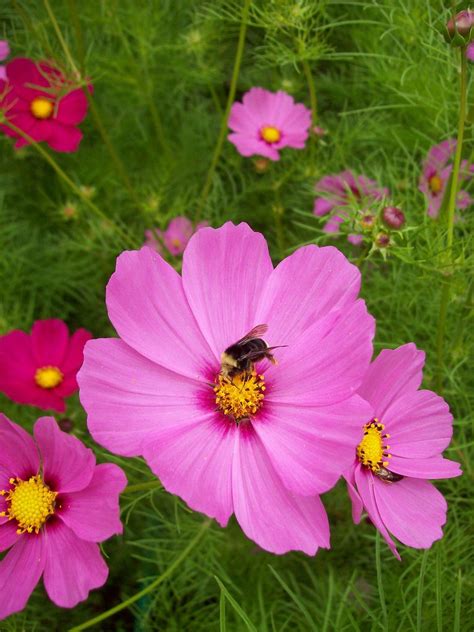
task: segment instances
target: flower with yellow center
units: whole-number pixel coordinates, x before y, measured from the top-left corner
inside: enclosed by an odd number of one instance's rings
[[[54,104],[49,100],[43,97],[37,97],[31,102],[30,106],[30,110],[34,117],[38,119],[46,119],[50,118],[53,114],[54,108]]]
[[[7,516],[9,520],[17,520],[17,534],[38,532],[48,518],[54,514],[57,492],[52,492],[42,479],[40,475],[30,477],[27,481],[16,478],[12,478],[8,481],[13,487],[9,490],[1,490],[0,495],[4,496],[7,504],[7,510],[0,513],[0,516]]]
[[[237,422],[247,419],[258,411],[262,405],[264,397],[265,384],[263,375],[259,375],[253,370],[250,372],[244,372],[231,378],[225,376],[220,373],[217,379],[217,384],[214,388],[216,396],[215,402],[219,410],[225,415]]]
[[[430,178],[428,183],[430,189],[433,194],[438,194],[442,189],[443,185],[443,181],[439,175],[435,174]]]
[[[260,131],[261,138],[266,142],[270,144],[276,143],[280,141],[281,137],[281,132],[276,127],[270,126],[263,126]]]
[[[36,384],[42,388],[46,389],[50,389],[54,388],[60,384],[63,380],[64,376],[60,369],[56,367],[52,366],[46,366],[38,369],[35,373],[35,380]]]
[[[182,247],[182,243],[180,239],[176,238],[173,238],[171,241],[172,246],[177,249],[179,249]]]
[[[389,438],[390,434],[381,434],[385,427],[376,418],[364,426],[364,435],[356,450],[357,456],[360,462],[366,467],[375,472],[379,471],[381,467],[387,467],[389,463],[387,459],[392,456],[386,452],[390,446],[383,444],[383,440]]]

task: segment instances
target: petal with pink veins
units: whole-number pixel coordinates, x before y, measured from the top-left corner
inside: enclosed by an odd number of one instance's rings
[[[392,455],[389,462],[389,469],[404,476],[423,479],[434,479],[451,478],[459,476],[462,474],[459,463],[444,458],[440,455],[427,458],[405,458]]]
[[[8,485],[9,478],[18,478],[25,480],[37,474],[39,470],[40,464],[39,454],[32,437],[18,425],[13,423],[4,415],[0,413],[0,445],[2,449],[0,464],[0,489],[5,489]]]
[[[0,523],[0,553],[8,549],[16,543],[20,539],[21,535],[17,533],[17,525],[16,521],[8,521],[8,517],[1,517],[2,521],[6,521],[4,523]]]
[[[268,144],[261,140],[259,138],[257,134],[239,133],[233,133],[228,135],[228,139],[237,149],[239,153],[245,157],[249,157],[254,155],[258,155],[266,157],[274,161],[278,161],[280,158],[278,151],[273,145]]]

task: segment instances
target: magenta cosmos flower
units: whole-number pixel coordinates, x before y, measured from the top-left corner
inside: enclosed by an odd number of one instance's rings
[[[450,162],[454,156],[456,149],[456,139],[449,139],[432,147],[429,151],[427,157],[423,163],[419,184],[419,189],[426,197],[428,204],[428,215],[435,218],[438,216],[445,194],[448,183],[452,172],[453,166]],[[472,204],[472,199],[468,192],[464,190],[459,190],[456,205],[458,209],[464,209],[468,207]],[[461,164],[460,177],[460,182],[470,179],[474,171],[474,165],[469,165],[465,159]]]
[[[420,390],[425,354],[410,343],[393,350],[383,350],[370,366],[358,393],[373,406],[374,416],[361,428],[360,439],[352,469],[345,475],[353,507],[353,519],[358,524],[364,507],[372,522],[382,535],[397,558],[401,559],[389,532],[406,545],[417,548],[429,548],[434,541],[442,538],[442,527],[446,520],[447,505],[443,496],[427,479],[451,478],[461,475],[459,464],[442,457],[441,453],[449,444],[452,434],[452,418],[445,400],[429,390]]]
[[[100,553],[98,543],[122,532],[118,499],[127,482],[125,475],[119,467],[113,464],[96,465],[95,456],[78,439],[59,430],[53,417],[39,418],[34,427],[34,439],[19,426],[0,414],[0,442],[2,449],[0,464],[0,551],[10,550],[0,563],[0,620],[23,609],[42,575],[48,596],[57,606],[70,607],[87,598],[89,591],[104,584],[108,575],[108,569]]]
[[[263,548],[279,554],[295,548],[313,555],[319,547],[329,547],[329,532],[326,514],[318,495],[331,488],[352,460],[361,427],[370,413],[367,405],[355,392],[370,361],[374,321],[358,298],[360,274],[336,248],[309,246],[299,249],[273,269],[265,239],[245,224],[225,224],[221,229],[202,228],[192,237],[183,255],[182,277],[150,248],[122,253],[107,288],[107,312],[121,339],[98,339],[86,344],[84,365],[78,375],[81,401],[87,412],[89,429],[96,441],[116,453],[127,456],[142,455],[167,490],[182,497],[190,507],[216,519],[224,527],[234,512],[245,534]],[[270,346],[286,345],[273,351],[278,365],[265,359],[249,365],[227,378],[221,371],[221,354],[256,326],[266,324],[265,340]]]
[[[315,201],[313,211],[316,216],[331,214],[323,229],[325,233],[336,234],[340,232],[340,226],[348,216],[344,208],[350,206],[356,207],[361,213],[361,228],[364,220],[364,210],[374,201],[380,200],[389,195],[388,189],[382,188],[373,180],[363,175],[356,175],[349,169],[338,174],[325,176],[318,181],[315,186],[316,192],[321,195]],[[347,240],[355,245],[361,245],[363,238],[361,234],[350,234]]]
[[[8,57],[10,53],[10,49],[7,41],[5,40],[0,40],[0,61],[4,60]],[[1,65],[0,66],[0,80],[2,80],[6,79],[6,70],[5,66]],[[0,93],[1,95],[1,90]]]
[[[253,87],[243,97],[243,103],[236,102],[232,106],[229,119],[229,126],[233,133],[228,136],[229,141],[234,144],[240,154],[246,157],[254,155],[260,155],[275,161],[280,159],[279,150],[287,146],[297,149],[303,149],[308,136],[311,123],[311,111],[302,104],[296,104],[291,96],[282,91],[274,93],[259,87]]]
[[[145,230],[145,245],[149,246],[163,254],[163,244],[171,255],[177,256],[182,254],[189,240],[194,233],[201,228],[208,226],[208,222],[199,222],[195,230],[192,223],[187,217],[179,216],[171,220],[166,230],[162,231],[158,229]]]
[[[0,81],[0,107],[8,121],[32,138],[36,142],[45,142],[54,150],[60,152],[73,152],[77,150],[83,134],[76,126],[86,117],[88,104],[86,95],[82,89],[74,89],[74,85],[57,69],[45,62],[36,63],[27,58],[16,58],[6,65],[7,80]],[[7,135],[18,139],[15,145],[16,149],[22,147],[29,142],[6,125],[0,125],[0,129]]]
[[[0,337],[0,390],[15,402],[36,406],[45,410],[51,409],[63,413],[65,409],[64,399],[77,390],[76,374],[82,364],[84,344],[93,336],[86,329],[79,329],[70,338],[67,326],[63,321],[56,319],[35,321],[30,335],[18,329]]]

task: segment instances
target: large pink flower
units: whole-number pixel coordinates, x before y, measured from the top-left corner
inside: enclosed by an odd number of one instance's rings
[[[72,152],[77,150],[83,134],[76,126],[86,117],[88,104],[83,89],[74,89],[74,85],[57,69],[45,62],[36,63],[28,58],[16,58],[6,65],[7,80],[0,80],[0,107],[8,121],[32,138],[36,142],[45,142],[53,149],[59,152]],[[0,129],[7,135],[18,139],[15,145],[16,149],[26,145],[28,141],[6,125],[0,125]]]
[[[183,216],[179,216],[171,220],[166,230],[162,231],[158,229],[150,229],[145,231],[145,245],[152,247],[163,255],[163,244],[170,253],[175,256],[181,255],[193,233],[203,227],[208,226],[208,222],[201,222],[197,224],[196,229],[194,229],[192,222],[187,218]]]
[[[449,478],[461,475],[459,464],[442,457],[441,453],[449,444],[452,434],[452,417],[445,401],[433,392],[420,389],[425,354],[410,343],[393,350],[383,350],[370,367],[358,392],[373,406],[374,416],[360,431],[360,441],[352,467],[345,475],[353,507],[353,519],[358,524],[364,507],[371,520],[387,542],[396,557],[400,558],[389,532],[406,545],[417,548],[429,548],[434,541],[442,538],[442,527],[446,520],[447,505],[443,496],[427,479]]]
[[[247,157],[254,155],[264,156],[272,160],[280,160],[279,150],[287,146],[298,149],[303,149],[308,136],[311,123],[311,111],[302,104],[296,104],[291,96],[282,91],[274,93],[259,87],[253,87],[243,97],[243,103],[236,102],[232,105],[228,125],[233,132],[227,138],[235,145],[240,154]]]
[[[56,319],[35,321],[30,335],[18,329],[0,337],[0,390],[13,400],[19,403],[33,405],[46,410],[51,409],[62,413],[65,409],[64,399],[77,390],[76,374],[82,364],[84,344],[93,336],[86,329],[79,329],[70,338],[67,326],[63,321]]]
[[[115,534],[122,533],[118,497],[128,481],[120,467],[113,464],[96,465],[94,454],[76,438],[60,431],[53,417],[39,418],[34,427],[34,439],[19,426],[0,414],[0,443],[2,450],[0,465],[0,551],[10,550],[0,563],[0,620],[23,609],[42,575],[48,596],[57,606],[70,607],[87,598],[89,591],[104,584],[108,575],[108,568],[101,556],[98,544]]]
[[[456,139],[448,139],[434,146],[430,149],[422,167],[422,172],[419,182],[419,189],[426,197],[428,204],[427,212],[429,216],[436,218],[439,214],[440,208],[443,201],[453,168],[451,161],[456,150]],[[456,205],[457,209],[464,209],[468,207],[472,204],[472,199],[468,192],[464,190],[459,190]],[[461,182],[471,178],[474,170],[474,165],[469,165],[465,159],[461,164],[460,177]]]
[[[318,494],[330,489],[351,462],[362,424],[371,413],[367,403],[354,394],[370,361],[374,322],[359,299],[360,273],[336,248],[309,246],[300,249],[273,268],[265,239],[246,225],[226,224],[219,229],[202,228],[192,237],[184,253],[182,277],[150,248],[122,253],[107,288],[107,312],[121,339],[97,339],[86,344],[84,365],[78,375],[81,401],[88,414],[88,426],[95,439],[113,452],[128,456],[142,455],[168,491],[180,495],[190,507],[215,518],[223,527],[234,512],[244,532],[263,548],[279,554],[295,548],[313,555],[320,546],[329,547],[329,533],[326,515]],[[265,338],[269,345],[287,345],[274,351],[278,365],[265,360],[229,381],[220,376],[222,352],[260,323],[269,325]]]

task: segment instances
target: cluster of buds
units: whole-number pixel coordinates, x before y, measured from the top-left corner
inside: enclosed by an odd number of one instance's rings
[[[474,37],[474,11],[467,9],[461,11],[447,22],[446,27],[446,38],[449,43],[454,46],[465,47],[471,42]]]

